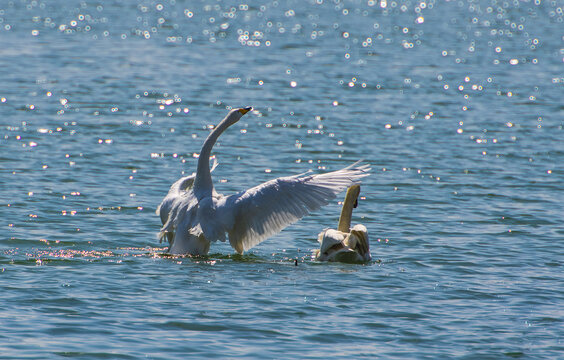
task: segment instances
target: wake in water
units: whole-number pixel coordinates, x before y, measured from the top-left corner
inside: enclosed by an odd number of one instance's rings
[[[263,257],[252,253],[240,254],[231,254],[213,253],[206,255],[191,255],[187,254],[177,255],[168,253],[166,247],[125,247],[112,250],[82,250],[61,248],[57,249],[34,249],[23,251],[16,249],[3,250],[0,263],[6,263],[24,265],[46,265],[64,262],[74,263],[107,261],[108,262],[119,263],[125,260],[137,258],[157,258],[174,261],[180,264],[184,261],[189,261],[193,263],[201,263],[213,265],[218,262],[253,263],[257,264],[264,263],[298,265],[303,263],[318,264],[324,264],[315,260],[314,249],[309,252],[296,252],[295,254],[288,252],[273,253]],[[377,259],[369,263],[381,263]]]

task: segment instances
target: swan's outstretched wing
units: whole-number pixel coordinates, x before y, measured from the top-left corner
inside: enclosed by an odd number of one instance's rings
[[[360,165],[360,161],[338,171],[321,174],[310,175],[304,174],[278,178],[259,185],[241,193],[228,197],[224,205],[226,212],[233,212],[232,224],[227,231],[231,245],[239,253],[246,251],[313,211],[325,205],[339,193],[369,174],[370,168],[369,164]]]

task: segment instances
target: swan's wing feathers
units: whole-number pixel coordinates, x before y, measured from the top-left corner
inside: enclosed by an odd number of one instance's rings
[[[190,175],[182,177],[173,183],[170,187],[169,191],[156,210],[156,214],[160,216],[162,224],[165,225],[174,206],[174,204],[181,196],[183,194],[191,189],[192,189],[195,179],[197,173],[193,173]],[[218,165],[218,160],[214,157],[212,166],[210,171],[213,172]]]
[[[228,232],[231,245],[239,253],[248,250],[311,212],[318,209],[326,204],[353,183],[357,183],[361,178],[369,175],[370,165],[366,164],[360,166],[358,162],[348,167],[337,171],[322,174],[308,175],[303,174],[294,176],[278,178],[264,183],[239,194],[231,196],[226,204],[234,214],[233,225]]]
[[[356,224],[351,230],[350,234],[349,239],[355,239],[356,243],[354,247],[357,251],[363,258],[363,259],[367,261],[371,259],[370,250],[369,238],[367,230],[365,226],[361,224]]]
[[[186,176],[179,179],[171,185],[168,193],[159,205],[156,210],[157,215],[159,215],[161,219],[163,225],[168,221],[169,215],[173,207],[174,202],[180,197],[182,193],[192,188],[194,181],[195,177],[195,173],[191,174],[193,175]]]

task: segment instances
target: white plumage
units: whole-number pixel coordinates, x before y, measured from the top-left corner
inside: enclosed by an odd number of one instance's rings
[[[315,258],[320,261],[353,262],[363,262],[372,260],[369,248],[369,241],[367,229],[364,225],[358,224],[350,229],[353,208],[357,207],[360,190],[360,185],[356,184],[349,188],[345,197],[337,231],[334,229],[324,229],[318,236],[318,240],[320,244],[320,249],[315,251]]]
[[[166,235],[170,245],[169,252],[173,254],[181,254],[204,255],[208,253],[211,241],[226,241],[226,233],[232,247],[239,253],[243,253],[311,212],[325,205],[339,193],[365,176],[369,176],[370,166],[357,163],[340,170],[323,174],[311,174],[307,173],[274,179],[234,195],[224,196],[215,192],[212,182],[209,161],[211,150],[220,134],[236,122],[252,108],[233,109],[210,134],[204,143],[199,157],[197,170],[195,174],[180,179],[172,185],[169,192],[157,210],[163,224],[160,234],[161,242]]]
[[[178,210],[178,206],[174,206],[177,200],[183,194],[190,190],[193,186],[194,180],[196,176],[196,173],[192,173],[191,175],[183,177],[179,179],[174,183],[171,186],[168,193],[157,208],[156,213],[160,216],[162,224],[166,224],[169,218],[171,211],[174,207],[176,212]],[[214,157],[214,162],[211,169],[211,173],[216,168],[218,164],[216,159]],[[173,241],[172,240],[173,231],[169,233],[167,233],[169,241]]]

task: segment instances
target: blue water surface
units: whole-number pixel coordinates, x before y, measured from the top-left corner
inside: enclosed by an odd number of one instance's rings
[[[558,359],[564,357],[564,3],[560,1],[399,1],[333,0],[237,2],[233,1],[77,1],[11,0],[0,4],[0,357],[8,359],[78,358],[83,359],[255,358],[508,359]],[[231,107],[254,106],[255,110],[222,135],[213,152],[220,164],[213,175],[218,192],[230,194],[279,176],[337,170],[361,158],[373,165],[372,175],[363,180],[361,198],[352,220],[368,227],[373,261],[366,264],[326,264],[311,259],[321,229],[336,226],[343,196],[240,256],[227,244],[214,242],[208,257],[171,257],[156,238],[161,224],[154,211],[174,180],[193,172],[203,140]]]

